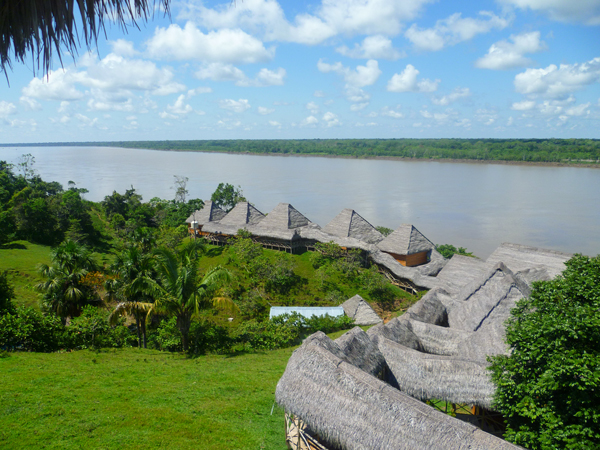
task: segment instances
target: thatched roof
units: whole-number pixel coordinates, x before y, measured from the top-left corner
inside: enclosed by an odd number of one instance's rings
[[[383,240],[384,236],[367,221],[353,210],[347,208],[341,212],[330,222],[323,228],[323,232],[340,237],[351,237],[371,244],[375,244]]]
[[[567,268],[563,263],[572,258],[572,254],[534,247],[508,243],[503,243],[488,257],[487,262],[493,264],[502,262],[514,272],[540,266],[546,268],[550,277],[553,278],[561,273]]]
[[[428,251],[435,248],[435,245],[430,241],[412,225],[408,224],[402,224],[402,225],[376,245],[383,251],[400,255],[408,255],[425,251]]]
[[[373,309],[360,295],[357,294],[344,302],[341,306],[344,310],[346,315],[354,320],[355,325],[374,325],[382,322],[382,320]]]
[[[469,284],[458,294],[457,305],[448,312],[449,327],[469,331],[477,331],[485,320],[489,320],[489,316],[495,308],[503,302],[513,307],[519,299],[530,296],[530,288],[524,280],[515,274],[502,263],[498,263],[481,279]]]
[[[270,239],[275,239],[289,241],[300,239],[300,232],[303,228],[312,227],[319,229],[318,225],[311,222],[291,205],[287,203],[280,203],[262,220],[255,226],[248,229],[254,236]]]
[[[213,202],[211,201],[205,201],[202,209],[197,210],[193,213],[186,219],[186,223],[191,223],[195,221],[201,226],[209,222],[221,220],[227,213],[224,211]]]
[[[344,354],[344,360],[366,372],[380,379],[387,365],[384,357],[378,348],[376,343],[359,327],[355,327],[334,341]]]
[[[50,70],[53,52],[61,59],[62,51],[66,51],[72,55],[76,55],[80,43],[79,38],[83,37],[83,44],[88,48],[97,41],[98,34],[104,29],[104,21],[108,18],[118,24],[122,29],[126,29],[127,24],[141,19],[145,20],[154,11],[155,3],[144,0],[85,0],[76,0],[72,2],[61,0],[20,0],[18,1],[3,1],[0,10],[0,65],[3,71],[12,66],[12,57],[24,63],[28,53],[39,68],[41,59],[42,70],[46,73]],[[168,12],[170,0],[160,0],[163,10]]]
[[[235,207],[228,212],[224,218],[220,220],[220,224],[226,226],[234,226],[238,228],[242,228],[248,225],[255,225],[265,218],[265,215],[248,202],[238,202]]]
[[[458,358],[454,356],[442,356],[425,353],[409,348],[381,336],[377,336],[373,339],[384,356],[393,376],[391,383],[398,386],[401,391],[420,400],[433,399],[438,399],[456,403],[464,403],[479,406],[490,409],[495,389],[485,364]]]
[[[307,341],[293,353],[276,389],[276,401],[289,412],[301,418],[312,432],[316,433],[325,446],[348,450],[380,449],[411,450],[442,448],[481,450],[512,449],[516,447],[474,427],[442,413],[415,399],[410,397],[332,353],[322,346]]]

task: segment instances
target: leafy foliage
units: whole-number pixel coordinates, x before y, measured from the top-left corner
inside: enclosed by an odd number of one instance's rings
[[[9,351],[24,351],[47,352],[56,351],[65,347],[66,334],[65,327],[59,318],[52,314],[44,314],[29,307],[19,307],[12,313],[8,313],[0,316],[0,348]]]
[[[15,295],[13,286],[9,283],[7,270],[0,272],[0,315],[7,313],[15,313],[15,308],[13,302]]]
[[[506,438],[512,442],[533,449],[553,449],[558,448],[581,449],[598,448],[600,444],[600,349],[598,345],[600,341],[600,256],[593,258],[577,255],[566,263],[567,268],[562,275],[554,280],[535,283],[530,298],[519,301],[511,313],[506,333],[506,339],[511,349],[511,356],[496,356],[491,359],[493,379],[497,387],[494,406],[505,415],[507,423]]]
[[[236,187],[228,183],[220,183],[215,191],[211,197],[211,201],[217,206],[218,206],[227,212],[231,210],[237,203],[247,201],[243,194],[240,186]]]
[[[463,247],[458,247],[458,249],[454,246],[450,244],[443,244],[441,245],[436,245],[436,250],[443,256],[448,259],[452,257],[455,254],[473,257],[474,256],[471,252],[467,252],[467,249]]]

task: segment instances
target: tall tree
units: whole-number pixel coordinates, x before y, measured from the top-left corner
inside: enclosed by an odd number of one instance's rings
[[[228,309],[234,309],[235,306],[231,300],[218,295],[219,291],[231,278],[230,272],[219,266],[212,268],[203,277],[199,274],[195,243],[191,242],[178,252],[163,248],[157,251],[157,268],[159,276],[159,282],[157,286],[157,297],[153,310],[177,318],[177,326],[181,334],[183,350],[188,351],[188,339],[192,318],[202,310],[211,308]]]
[[[119,302],[111,314],[109,320],[114,324],[120,316],[126,315],[133,316],[135,320],[138,338],[138,346],[146,348],[147,344],[146,333],[146,315],[152,308],[154,300],[153,295],[155,291],[155,281],[156,275],[154,258],[140,248],[134,247],[128,247],[118,255],[111,267],[111,276],[105,285],[110,298]]]
[[[247,201],[243,194],[240,186],[236,187],[228,183],[220,183],[215,191],[211,197],[211,201],[213,202],[227,212],[231,210],[237,203]]]
[[[173,189],[175,189],[175,197],[174,199],[176,203],[185,203],[187,195],[189,192],[187,189],[187,183],[190,179],[187,177],[174,175],[175,180]]]
[[[93,258],[91,252],[88,248],[73,241],[67,240],[51,251],[52,262],[50,266],[43,264],[39,267],[40,274],[47,279],[35,286],[43,295],[42,304],[62,318],[64,324],[67,318],[79,316],[84,306],[100,304],[101,300],[93,286],[86,284],[85,279],[87,275],[98,270],[97,264]]]
[[[576,254],[567,264],[563,275],[554,280],[534,283],[530,298],[519,301],[511,313],[505,337],[511,349],[509,356],[497,356],[492,358],[493,380],[497,387],[495,402],[496,409],[503,413],[507,422],[507,440],[531,449],[582,449],[600,448],[600,332],[600,256],[592,258]]]

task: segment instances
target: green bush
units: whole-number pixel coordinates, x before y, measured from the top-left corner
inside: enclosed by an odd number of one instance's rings
[[[69,326],[66,327],[68,334],[68,341],[69,348],[76,350],[87,349],[112,348],[118,348],[126,346],[133,346],[137,344],[136,337],[132,334],[128,328],[123,325],[123,320],[114,327],[108,324],[108,311],[91,306],[86,306],[80,316],[72,320]]]
[[[8,351],[21,351],[50,352],[59,350],[66,347],[68,343],[65,326],[62,324],[61,319],[52,314],[46,315],[29,307],[18,307],[14,313],[8,313],[0,316],[0,349]]]
[[[176,317],[171,317],[170,319],[162,320],[155,330],[149,330],[148,335],[148,348],[157,349],[163,351],[169,351],[173,352],[182,350],[182,346],[181,335],[177,326],[177,322]]]

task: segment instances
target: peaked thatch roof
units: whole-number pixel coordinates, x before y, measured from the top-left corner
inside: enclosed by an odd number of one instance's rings
[[[488,257],[487,262],[493,264],[502,262],[514,272],[520,271],[534,267],[539,266],[546,268],[550,277],[553,278],[561,273],[567,268],[563,263],[572,258],[572,254],[534,247],[508,243],[503,243]]]
[[[447,448],[481,450],[516,449],[516,447],[474,427],[442,413],[415,399],[410,397],[332,353],[322,346],[306,342],[291,355],[285,372],[279,381],[276,390],[276,401],[289,412],[301,418],[312,432],[317,434],[325,446],[347,450],[370,449],[422,450],[436,448]]]
[[[227,213],[224,211],[213,202],[211,201],[205,201],[202,209],[197,210],[193,213],[186,219],[186,223],[191,223],[195,221],[201,226],[209,222],[221,220]]]
[[[265,215],[248,202],[238,202],[236,205],[220,222],[221,225],[231,226],[235,226],[239,228],[245,227],[247,225],[255,225],[265,218]]]
[[[402,225],[376,245],[383,251],[400,255],[408,255],[430,250],[435,248],[435,245],[430,241],[412,225],[408,224],[402,224]]]
[[[356,294],[341,305],[346,315],[354,320],[355,325],[374,325],[382,322],[382,320],[373,309],[360,295]]]
[[[288,203],[279,203],[266,217],[260,224],[260,228],[289,229],[294,229],[309,225],[311,222],[291,205]]]
[[[344,355],[344,360],[366,372],[376,377],[381,378],[387,365],[384,357],[378,348],[376,343],[359,327],[355,327],[334,341],[338,346]]]
[[[346,208],[341,212],[330,222],[323,228],[323,232],[340,237],[351,237],[371,244],[375,244],[383,240],[384,236],[367,221],[352,209]]]
[[[385,358],[393,377],[391,382],[404,392],[412,397],[424,400],[433,398],[456,403],[463,403],[477,405],[486,408],[491,408],[494,391],[494,386],[486,369],[486,364],[460,359],[454,356],[442,356],[425,353],[409,348],[378,335],[374,339]]]

